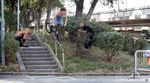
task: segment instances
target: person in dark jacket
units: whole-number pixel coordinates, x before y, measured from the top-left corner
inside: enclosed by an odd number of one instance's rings
[[[92,44],[92,40],[94,35],[93,29],[89,26],[85,25],[85,23],[84,22],[80,22],[80,27],[81,31],[85,33],[85,39],[84,44],[84,48],[89,49],[90,49]]]

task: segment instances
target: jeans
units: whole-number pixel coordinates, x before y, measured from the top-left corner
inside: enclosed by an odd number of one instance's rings
[[[90,35],[86,35],[84,42],[84,48],[89,49],[91,48],[92,44],[93,35],[91,33]]]
[[[25,39],[24,41],[23,37],[15,37],[15,40],[19,41],[19,46],[22,47],[24,46]]]

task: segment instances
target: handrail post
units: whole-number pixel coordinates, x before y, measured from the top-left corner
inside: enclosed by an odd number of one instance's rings
[[[62,54],[63,60],[63,67],[65,70],[65,61],[64,50],[62,50]]]
[[[64,49],[63,49],[61,44],[59,42],[55,36],[52,37],[54,37],[55,45],[55,55],[58,56],[58,45],[62,51],[62,63],[64,70],[65,68],[65,58]]]
[[[136,50],[134,57],[134,62],[135,60],[134,67],[135,65],[134,72],[133,78],[134,80],[137,72],[137,52]]]
[[[57,48],[58,50],[57,45],[57,41],[55,39],[55,52],[56,56],[58,55]]]

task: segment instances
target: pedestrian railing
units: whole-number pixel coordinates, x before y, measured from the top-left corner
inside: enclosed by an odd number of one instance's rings
[[[62,59],[62,65],[65,70],[65,56],[64,49],[61,44],[60,41],[59,42],[55,32],[53,33],[55,34],[52,33],[54,39],[55,45],[54,50],[55,54],[57,57],[58,59],[58,50],[60,47]],[[50,29],[50,25],[48,23],[47,26],[43,31],[42,33],[39,32],[39,30],[35,30],[35,32],[37,35],[41,34],[43,36],[44,36],[44,34],[45,30],[48,34],[51,34],[51,31],[48,29]],[[45,34],[46,34],[46,33],[45,32]]]
[[[134,77],[137,73],[138,76],[140,74],[138,73],[143,71],[144,72],[150,72],[150,50],[137,50],[135,53],[135,63],[134,67],[135,65],[134,72]]]
[[[64,49],[60,43],[57,39],[55,35],[53,35],[53,36],[55,40],[55,54],[57,57],[58,53],[58,48],[59,46],[61,50],[62,60],[63,67],[65,70],[65,60]]]

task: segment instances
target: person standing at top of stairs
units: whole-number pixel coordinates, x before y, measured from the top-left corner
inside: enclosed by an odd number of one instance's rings
[[[20,48],[21,47],[27,47],[25,46],[24,46],[25,40],[32,40],[31,36],[28,36],[32,34],[32,30],[30,29],[25,29],[27,30],[18,31],[15,36],[15,41],[16,39],[19,43]]]

